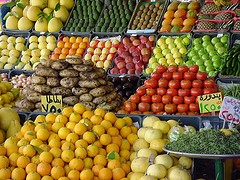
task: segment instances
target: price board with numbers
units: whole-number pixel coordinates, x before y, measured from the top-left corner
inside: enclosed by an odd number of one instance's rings
[[[60,113],[62,109],[62,95],[43,95],[41,96],[42,112],[43,112]]]
[[[222,96],[221,92],[217,92],[219,93],[215,93],[203,95],[198,96],[198,101],[199,105],[200,113],[204,113],[220,111],[222,102]]]

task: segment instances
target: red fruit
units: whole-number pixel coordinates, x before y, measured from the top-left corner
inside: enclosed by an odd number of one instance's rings
[[[144,95],[142,96],[141,97],[141,102],[150,103],[151,103],[151,96],[149,95]]]
[[[166,104],[164,107],[164,111],[168,114],[175,114],[177,110],[177,106],[174,104]]]
[[[185,72],[184,75],[184,79],[192,81],[196,78],[196,73],[190,72]]]
[[[144,83],[145,87],[148,88],[156,88],[158,85],[158,81],[156,79],[152,78],[145,80]]]
[[[177,65],[170,65],[170,67],[169,65],[167,69],[168,71],[174,73],[172,72],[177,72],[178,68]]]
[[[173,96],[177,96],[178,94],[178,93],[177,89],[176,89],[171,88],[167,89],[167,95],[169,95],[173,97]]]
[[[167,89],[165,88],[160,87],[158,88],[157,89],[157,94],[162,96],[165,95],[166,95],[167,91]]]
[[[152,103],[151,106],[151,111],[154,113],[158,113],[162,111],[163,111],[164,107],[163,103]]]
[[[183,100],[184,98],[180,96],[173,96],[172,101],[174,104],[182,104],[183,102]]]
[[[137,106],[135,105],[137,104],[130,101],[125,101],[124,104],[124,110],[129,111],[127,112],[135,111]]]
[[[165,66],[161,65],[160,65],[156,67],[156,71],[160,73],[164,73],[167,69]]]
[[[202,88],[203,84],[201,80],[196,80],[198,79],[192,81],[192,87],[195,88]]]
[[[197,72],[196,77],[196,79],[204,81],[207,79],[207,73],[205,72]]]
[[[167,80],[163,78],[162,78],[158,80],[158,87],[163,88],[168,88],[168,80]]]
[[[152,72],[154,73],[151,73],[150,77],[154,79],[159,80],[162,76],[162,74],[157,72]]]
[[[177,105],[177,111],[181,113],[183,113],[186,112],[184,113],[188,112],[189,106],[186,104],[181,104]]]
[[[191,88],[190,93],[191,91],[191,96],[195,96],[196,97],[203,94],[203,93],[202,89],[198,88]]]
[[[172,96],[168,95],[163,95],[162,98],[162,103],[167,104],[171,103],[172,101]]]
[[[189,68],[187,66],[183,65],[178,67],[178,71],[184,73],[184,72],[188,72]]]
[[[199,69],[199,66],[197,65],[193,65],[189,67],[189,71],[195,73],[197,73]]]
[[[189,80],[183,79],[185,80],[181,80],[180,85],[181,83],[181,88],[184,89],[190,89],[191,88],[191,84],[192,84],[190,80]]]
[[[178,80],[173,80],[175,79],[171,80],[170,80],[168,84],[168,87],[174,89],[179,89],[180,87],[180,81]],[[183,80],[182,79],[182,81],[183,81]]]
[[[161,103],[162,101],[162,96],[157,94],[153,95],[152,96],[152,103]]]
[[[139,86],[136,90],[136,93],[140,96],[142,96],[146,94],[146,88],[142,86],[140,88]]]
[[[192,112],[199,112],[199,105],[196,103],[191,103],[189,106],[189,110]]]
[[[172,73],[170,72],[164,72],[162,75],[162,77],[168,80],[171,80],[172,78]]]
[[[173,72],[172,77],[173,79],[178,80],[182,80],[183,78],[183,73],[181,72]]]
[[[157,94],[157,89],[155,88],[147,88],[146,90],[146,94],[150,96],[152,96],[156,94]]]
[[[133,94],[135,95],[131,95],[129,99],[130,99],[131,102],[138,104],[140,102],[141,98],[138,94]]]
[[[146,112],[149,111],[151,107],[149,103],[140,102],[138,105],[138,110],[142,112]]]

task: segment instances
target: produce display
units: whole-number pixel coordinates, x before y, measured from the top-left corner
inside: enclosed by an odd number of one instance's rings
[[[167,10],[164,14],[164,18],[161,24],[161,29],[160,27],[159,32],[175,32],[173,33],[180,32],[190,32],[195,24],[196,19],[200,8],[200,5],[198,1],[192,1],[189,3],[187,2],[173,1],[168,5]]]
[[[132,14],[134,10],[136,1],[134,0],[113,0],[109,1],[107,6],[104,9],[95,28],[94,27],[94,32],[123,32],[127,26],[131,18]]]
[[[69,19],[66,26],[63,29],[63,31],[78,32],[90,32],[95,26],[97,22],[102,11],[104,5],[104,1],[102,0],[76,0],[76,3],[70,18]]]
[[[158,65],[162,65],[166,66],[173,65],[182,65],[184,62],[184,58],[185,58],[188,51],[189,50],[187,50],[189,46],[191,41],[190,38],[190,34],[186,35],[178,36],[160,36],[160,38],[156,41],[156,45],[154,49],[153,50],[153,54],[151,58],[149,60],[147,68],[144,71],[145,74],[150,74],[155,71]]]
[[[50,56],[50,59],[53,60],[63,59],[67,57],[69,55],[75,55],[81,58],[82,58],[85,51],[88,46],[89,40],[89,38],[87,37],[75,36],[71,36],[61,35],[58,40],[57,45],[57,47],[55,48]]]
[[[131,147],[137,138],[136,134],[138,129],[133,125],[133,118],[126,116],[121,118],[117,117],[114,113],[105,111],[101,108],[91,111],[83,105],[78,103],[71,107],[64,108],[61,114],[54,114],[50,113],[46,115],[39,115],[35,118],[25,122],[18,133],[14,136],[7,139],[0,147],[1,151],[0,156],[0,179],[24,179],[28,180],[48,179],[61,179],[65,178],[72,179],[92,179],[96,178],[103,179],[121,179],[127,177],[131,170],[130,156],[132,152]]]
[[[228,34],[225,34],[219,37],[215,35],[209,36],[211,35],[205,35],[195,36],[192,40],[192,46],[187,53],[188,59],[186,63],[187,67],[195,64],[199,66],[199,71],[205,72],[209,73],[207,74],[212,77],[216,75],[221,66],[221,60],[224,56],[228,49],[229,43],[228,44],[229,39]]]
[[[173,65],[166,67],[161,65],[157,67],[156,72],[151,73],[150,78],[144,81],[144,85],[138,87],[135,94],[133,95],[126,101],[124,103],[123,109],[118,112],[120,113],[149,114],[149,113],[153,114],[154,113],[161,114],[165,113],[170,114],[178,114],[182,115],[186,114],[193,115],[199,114],[199,106],[197,102],[197,97],[200,95],[213,93],[218,92],[218,87],[215,83],[213,78],[207,78],[207,72],[200,72],[197,65],[191,66],[189,68],[186,66],[177,66]]]
[[[3,69],[10,69],[17,64],[22,51],[25,49],[26,49],[26,41],[25,37],[20,36],[8,35],[4,35],[4,34],[0,36],[0,47],[1,51],[0,62],[0,68]]]
[[[21,1],[17,3],[11,8],[10,12],[8,12],[4,18],[6,19],[5,28],[8,30],[13,30],[28,31],[32,29],[39,32],[59,32],[68,18],[71,10],[74,5],[74,0],[70,0],[68,1],[64,0],[56,1],[49,1],[45,0],[41,1],[37,1],[25,0],[26,1]]]
[[[138,4],[137,10],[133,16],[134,17],[131,22],[129,29],[132,30],[139,30],[152,29],[156,29],[163,12],[165,4],[165,1],[161,2],[162,1],[158,1],[156,2],[142,2]]]
[[[18,100],[15,105],[18,111],[23,112],[42,111],[41,104],[41,95],[46,95],[50,94],[55,95],[62,95],[64,105],[73,105],[80,102],[87,106],[88,108],[93,109],[99,107],[103,108],[107,110],[114,110],[118,109],[121,105],[121,99],[118,95],[114,88],[114,85],[107,78],[105,72],[102,68],[98,68],[93,66],[93,62],[88,60],[84,60],[84,61],[76,56],[71,56],[65,59],[55,61],[49,60],[41,61],[41,63],[36,67],[35,71],[31,77],[31,83],[27,87],[23,89],[23,98]]]
[[[144,117],[142,127],[137,131],[138,138],[133,144],[133,149],[135,152],[131,154],[130,158],[132,162],[131,161],[131,166],[132,174],[130,175],[130,179],[141,179],[144,177],[148,177],[154,179],[168,178],[169,179],[177,179],[177,177],[186,180],[191,180],[191,175],[188,170],[192,168],[192,159],[185,157],[177,157],[166,154],[163,154],[164,152],[162,148],[169,142],[170,137],[175,132],[173,132],[175,128],[180,129],[182,133],[190,134],[186,130],[185,132],[184,128],[179,125],[177,121],[174,120],[162,121],[157,117],[153,116],[149,116],[145,118]]]
[[[117,51],[117,55],[114,59],[114,65],[112,69],[110,70],[110,74],[141,74],[141,73],[146,67],[151,56],[152,51],[154,47],[155,36],[154,35],[146,36],[135,36],[131,35],[133,36],[125,36],[122,40]]]
[[[23,89],[21,88],[26,88],[29,83],[30,85],[31,79],[31,77],[27,76],[27,75],[23,73],[19,75],[15,75],[11,77],[9,81],[10,81],[14,88],[18,88]]]
[[[236,84],[237,85],[234,85],[230,87],[222,88],[225,96],[229,96],[235,98],[240,99],[240,85]]]
[[[84,57],[84,60],[91,60],[94,64],[96,67],[103,68],[106,72],[112,65],[113,58],[114,58],[120,43],[120,36],[116,37],[106,38],[102,39],[97,36],[93,38],[90,43],[86,53]]]

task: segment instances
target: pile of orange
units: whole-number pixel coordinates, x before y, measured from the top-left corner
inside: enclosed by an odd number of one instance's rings
[[[50,58],[53,60],[62,59],[66,58],[69,55],[76,55],[80,57],[83,57],[83,53],[84,53],[89,44],[89,38],[87,37],[78,37],[74,36],[68,37],[69,36],[64,36],[62,39],[61,37],[57,44],[57,46],[54,50]]]
[[[79,103],[71,107],[65,107],[61,114],[56,114],[50,113],[46,115],[38,115],[34,121],[30,120],[26,121],[22,127],[20,132],[13,137],[7,139],[0,147],[0,179],[15,179],[19,180],[23,179],[30,180],[50,180],[54,179],[63,180],[76,180],[80,179],[85,180],[101,179],[108,180],[128,179],[127,176],[130,171],[130,156],[133,151],[132,145],[137,138],[136,134],[138,129],[134,126],[131,118],[126,116],[122,118],[117,118],[113,112],[106,112],[101,108],[91,111],[83,105]]]

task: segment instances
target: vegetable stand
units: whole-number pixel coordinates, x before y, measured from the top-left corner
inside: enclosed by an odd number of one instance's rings
[[[240,157],[240,154],[224,154],[220,155],[208,154],[200,154],[188,153],[173,151],[169,150],[164,147],[163,149],[165,152],[177,155],[184,156],[192,158],[207,159],[214,159],[215,161],[215,179],[218,180],[224,180],[224,167],[223,162],[222,160],[238,158]]]

